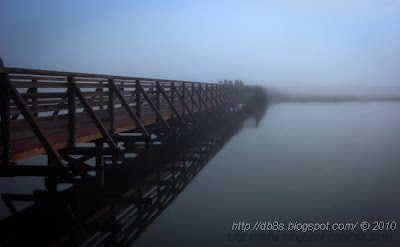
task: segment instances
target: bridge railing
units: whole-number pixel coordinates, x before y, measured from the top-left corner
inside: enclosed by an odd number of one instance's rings
[[[57,150],[68,148],[75,148],[78,144],[102,138],[107,142],[110,148],[117,148],[114,138],[115,134],[129,130],[136,129],[146,137],[150,136],[145,126],[156,124],[160,124],[169,129],[171,120],[181,125],[185,125],[187,121],[195,121],[200,116],[216,109],[228,108],[242,101],[254,92],[248,87],[197,82],[118,76],[26,69],[2,67],[0,71],[1,109],[1,164],[9,165],[14,161],[41,154],[46,153],[59,165],[63,166],[64,162]]]

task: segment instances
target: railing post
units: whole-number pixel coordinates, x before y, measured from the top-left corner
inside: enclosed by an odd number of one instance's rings
[[[156,94],[155,97],[155,105],[157,110],[160,111],[160,92],[159,88],[160,84],[159,81],[156,81],[156,85],[154,86],[156,86],[155,91],[156,89],[155,94]],[[157,125],[160,121],[157,117]]]
[[[68,120],[69,132],[70,136],[69,147],[76,147],[76,96],[74,90],[73,81],[73,77],[68,77],[68,92],[67,90],[68,98]]]
[[[114,87],[112,87],[113,81],[113,79],[108,79],[108,112],[109,116],[110,128],[109,132],[112,137],[114,134],[115,127],[114,124],[114,104],[115,106],[114,97]]]
[[[201,84],[199,84],[199,91],[198,92],[199,102],[200,112],[202,109],[202,103],[201,92],[200,87],[201,89]]]
[[[214,85],[213,89],[214,87],[214,93],[216,101],[216,104],[219,105],[221,104],[220,97],[218,93],[218,85]]]
[[[31,100],[32,102],[32,111],[36,111],[38,106],[38,98],[39,97],[35,96],[34,97],[33,96]],[[34,93],[38,93],[38,89],[36,83],[37,85],[37,80],[34,80],[33,78],[32,83],[34,85],[35,85],[32,89],[31,87],[31,92]],[[36,117],[38,117],[38,113],[36,112],[32,114]]]
[[[217,85],[213,85],[212,88],[214,92],[214,97],[216,105],[220,106],[218,105],[220,105],[219,98],[217,91]]]
[[[195,99],[194,84],[193,82],[192,85],[192,91],[191,89],[192,93],[192,112],[194,112]],[[200,111],[200,109],[197,110]]]
[[[175,107],[175,101],[174,96],[175,86],[174,82],[171,82],[171,89],[170,87],[171,93],[171,98],[172,106]],[[170,114],[172,114],[171,118],[175,117],[174,116],[173,112]]]
[[[185,113],[185,107],[183,107],[183,106],[185,99],[185,83],[182,83],[182,100],[183,98],[182,106],[183,110],[182,108],[182,114],[184,117]]]
[[[100,105],[99,109],[102,110],[104,109],[104,102],[103,104],[104,99],[103,94],[104,90],[103,83],[101,80],[99,83],[101,86],[100,91],[99,102],[100,100]]]
[[[136,90],[135,88],[136,92],[136,115],[139,120],[141,119],[141,101],[140,97],[141,99],[140,88],[140,81],[138,80],[136,80]]]
[[[11,155],[10,124],[10,97],[7,85],[7,78],[5,77],[9,76],[3,73],[1,74],[0,75],[0,97],[1,95],[0,102],[1,126],[1,130],[2,134],[1,139],[3,147],[3,165],[11,165]]]
[[[158,81],[156,81],[156,104],[157,110],[160,110],[160,92],[159,88],[160,86],[160,82]]]

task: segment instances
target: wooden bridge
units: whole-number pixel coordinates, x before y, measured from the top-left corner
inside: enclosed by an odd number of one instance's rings
[[[234,110],[256,95],[256,86],[241,86],[185,81],[92,74],[0,67],[0,102],[1,121],[0,176],[35,175],[47,175],[55,169],[59,172],[73,164],[81,163],[95,155],[115,154],[119,149],[117,144],[125,139],[120,133],[129,132],[136,132],[136,137],[145,142],[150,141],[153,133],[166,132],[194,124],[200,120],[222,111]],[[42,166],[18,165],[17,161],[42,154],[48,154],[48,165]],[[96,147],[82,147],[80,143],[96,142]],[[83,155],[76,160],[72,155]]]

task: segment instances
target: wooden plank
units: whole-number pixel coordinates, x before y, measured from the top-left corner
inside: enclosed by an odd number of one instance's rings
[[[170,89],[171,93],[171,99],[172,105],[175,109],[175,102],[174,95],[175,89],[174,82],[171,82],[171,91]],[[172,114],[171,118],[173,118],[173,113],[170,114]]]
[[[24,99],[29,100],[27,99],[38,98],[65,98],[67,97],[67,93],[53,92],[47,92],[45,93],[21,93],[21,95]]]
[[[195,100],[193,95],[194,93],[194,91],[192,91],[192,94],[190,93],[186,87],[184,87],[184,91],[185,89],[188,93],[189,98],[190,97],[192,101],[192,106],[197,106],[196,107],[197,109],[197,111],[201,111],[201,108],[200,107]],[[192,112],[194,111],[193,108],[193,107],[192,108]]]
[[[111,85],[114,84],[113,79],[108,79],[108,99],[109,97],[108,104],[108,111],[109,117],[110,127],[109,131],[112,136],[116,133],[114,131],[115,125],[115,120],[114,111],[115,113],[114,106],[114,87]]]
[[[176,93],[179,99],[181,100],[184,107],[183,109],[185,109],[186,108],[193,119],[195,121],[197,121],[197,119],[192,112],[186,103],[183,98],[180,94],[178,90],[176,90]],[[184,115],[184,111],[181,112],[183,112],[182,115]]]
[[[7,78],[5,74],[0,74],[0,89],[1,87],[0,94],[1,98],[0,100],[1,128],[1,137],[3,149],[2,164],[6,165],[7,166],[11,165],[11,148],[10,125],[10,96],[9,96],[7,87],[5,86],[7,83]]]
[[[36,82],[28,81],[12,81],[12,85],[16,87],[17,88],[29,88],[33,87],[40,88],[65,88],[67,87],[67,83],[63,82],[46,82],[34,81]]]
[[[144,96],[144,97],[148,102],[151,108],[156,114],[158,118],[163,124],[167,129],[170,129],[170,126],[168,124],[161,115],[159,111],[150,98],[147,94],[145,90],[141,87],[141,86],[139,82],[139,91],[141,91]]]
[[[176,109],[166,94],[163,89],[160,85],[161,84],[158,84],[158,88],[160,92],[163,96],[168,104],[171,108],[172,112],[176,115],[180,122],[184,125],[186,125],[186,123],[185,122],[177,111]]]
[[[95,155],[99,154],[104,155],[111,155],[118,154],[119,150],[119,149],[103,147],[100,144],[100,147],[97,143],[97,146],[95,147],[77,147],[69,148],[62,150],[60,150],[60,153],[70,155]],[[95,142],[98,143],[99,143],[100,142]]]
[[[210,95],[211,100],[214,100],[215,104],[213,104],[217,107],[218,106],[218,102],[217,98],[213,95],[213,88],[215,87],[211,86],[210,85],[211,89],[206,85],[206,90],[208,90]],[[215,88],[214,91],[216,91]]]
[[[193,88],[194,92],[197,94],[200,100],[200,109],[201,107],[201,103],[203,103],[206,109],[209,110],[210,110],[206,102],[205,103],[201,96],[201,95],[194,86]]]
[[[68,124],[70,136],[69,146],[70,148],[75,147],[76,147],[76,96],[74,92],[73,79],[72,77],[68,77],[68,116],[69,116],[68,120]]]
[[[142,133],[144,136],[148,137],[150,136],[147,131],[142,124],[139,119],[136,115],[132,110],[128,103],[127,103],[125,99],[122,95],[120,91],[111,80],[109,83],[113,88],[115,93],[119,99],[121,103],[124,107],[134,122],[137,128],[139,128]]]
[[[215,107],[216,107],[215,103],[213,103],[211,99],[209,97],[206,91],[201,87],[199,87],[200,91],[202,91],[205,96],[207,101],[205,102],[209,101],[207,102],[209,103]],[[206,89],[208,92],[208,87],[206,84]]]
[[[140,97],[141,99],[140,90],[140,81],[138,80],[136,80],[136,88],[135,92],[136,98],[136,114],[138,119],[140,120],[141,116],[141,112],[140,110],[141,106],[141,102]]]
[[[184,87],[185,89],[185,83],[181,83],[182,91],[182,95],[181,93],[182,97],[183,100],[182,101],[182,105],[183,104],[185,97],[185,92]],[[183,108],[183,110],[182,114],[185,115],[185,108]]]
[[[159,111],[160,109],[160,92],[159,88],[160,86],[160,82],[157,81],[156,84],[156,106]]]
[[[30,81],[35,80],[39,81],[44,80],[62,81],[66,82],[67,80],[67,78],[65,77],[57,77],[51,76],[47,77],[43,76],[42,77],[38,76],[20,75],[18,75],[10,74],[9,76],[12,82],[14,81],[12,80],[26,80]]]
[[[90,116],[93,120],[96,126],[99,130],[111,148],[118,148],[116,144],[97,116],[83,95],[80,89],[76,84],[72,76],[71,84],[73,88],[74,92],[77,96],[78,98],[84,106],[86,110],[89,114]]]
[[[172,80],[152,78],[133,77],[98,74],[81,73],[73,72],[52,71],[48,70],[41,70],[21,68],[5,67],[0,67],[0,73],[16,74],[29,75],[34,75],[57,76],[66,77],[70,76],[73,77],[92,78],[109,79],[132,80],[149,81],[154,82],[156,81],[170,83]],[[192,81],[174,80],[176,82],[185,82],[192,83]],[[193,82],[196,83],[205,83],[203,82]]]

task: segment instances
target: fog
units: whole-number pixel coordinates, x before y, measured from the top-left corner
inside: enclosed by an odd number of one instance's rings
[[[3,0],[0,4],[0,54],[6,66],[17,67],[95,73],[213,82],[239,79],[248,84],[263,85],[286,93],[351,95],[400,95],[400,71],[397,67],[400,63],[400,0],[360,0],[314,1],[310,0],[266,1],[120,1],[116,2],[96,1],[45,1]]]

